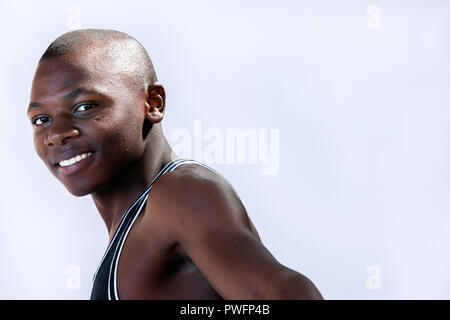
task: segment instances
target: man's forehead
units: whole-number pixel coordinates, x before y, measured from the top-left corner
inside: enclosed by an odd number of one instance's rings
[[[107,84],[110,85],[113,81],[108,69],[100,67],[94,63],[90,64],[87,60],[83,61],[69,57],[58,57],[42,61],[37,68],[33,82],[31,95],[33,99],[43,98],[66,91],[71,88],[86,87],[103,87]]]
[[[99,66],[100,62],[96,62],[95,60],[87,56],[83,59],[79,55],[73,54],[47,59],[40,62],[35,73],[35,79],[55,78],[63,78],[67,77],[81,79],[93,78],[103,71],[107,73],[108,69],[106,66]],[[96,59],[99,61],[102,59]]]

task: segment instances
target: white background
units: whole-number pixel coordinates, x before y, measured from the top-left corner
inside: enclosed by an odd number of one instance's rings
[[[1,48],[0,56],[1,119],[0,134],[2,153],[0,160],[0,299],[89,299],[92,278],[108,241],[106,229],[89,196],[78,198],[72,196],[47,170],[34,151],[31,126],[26,116],[31,81],[38,60],[51,41],[61,34],[75,28],[104,28],[124,31],[139,40],[149,52],[160,81],[167,91],[167,109],[162,127],[170,143],[172,131],[182,128],[193,131],[194,120],[201,120],[204,129],[279,129],[279,171],[273,175],[261,175],[259,166],[254,164],[210,165],[224,175],[237,190],[265,245],[281,263],[308,276],[327,299],[450,299],[449,139],[450,135],[450,1],[162,1],[2,1],[0,5]],[[79,275],[79,287],[72,280]]]

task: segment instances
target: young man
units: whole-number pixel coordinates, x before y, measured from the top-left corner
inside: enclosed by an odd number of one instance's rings
[[[111,30],[86,29],[67,33],[54,40],[40,59],[33,81],[28,115],[33,127],[35,149],[52,174],[76,197],[90,194],[108,229],[110,240],[105,254],[94,277],[91,299],[322,299],[321,295],[312,282],[302,275],[280,264],[263,245],[238,196],[227,180],[206,165],[193,160],[181,159],[174,153],[163,134],[161,124],[165,109],[165,89],[157,80],[150,58],[141,44],[127,34]]]

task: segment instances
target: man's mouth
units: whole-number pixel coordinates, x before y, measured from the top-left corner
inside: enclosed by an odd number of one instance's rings
[[[92,164],[94,157],[95,151],[90,151],[88,152],[80,153],[70,158],[60,161],[55,165],[60,173],[65,176],[71,175],[81,171],[85,170]]]
[[[66,167],[74,164],[81,161],[81,160],[85,159],[91,155],[92,155],[92,152],[89,152],[85,153],[79,154],[71,158],[58,162],[58,165],[61,167]]]

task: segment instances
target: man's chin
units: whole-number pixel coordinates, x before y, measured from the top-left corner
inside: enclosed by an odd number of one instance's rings
[[[73,195],[77,197],[82,197],[90,194],[92,192],[89,192],[81,190],[75,190],[75,191],[68,189],[69,192]]]
[[[75,196],[78,197],[82,197],[91,194],[93,191],[94,193],[94,188],[85,186],[72,186],[64,185],[69,192],[70,193]]]

